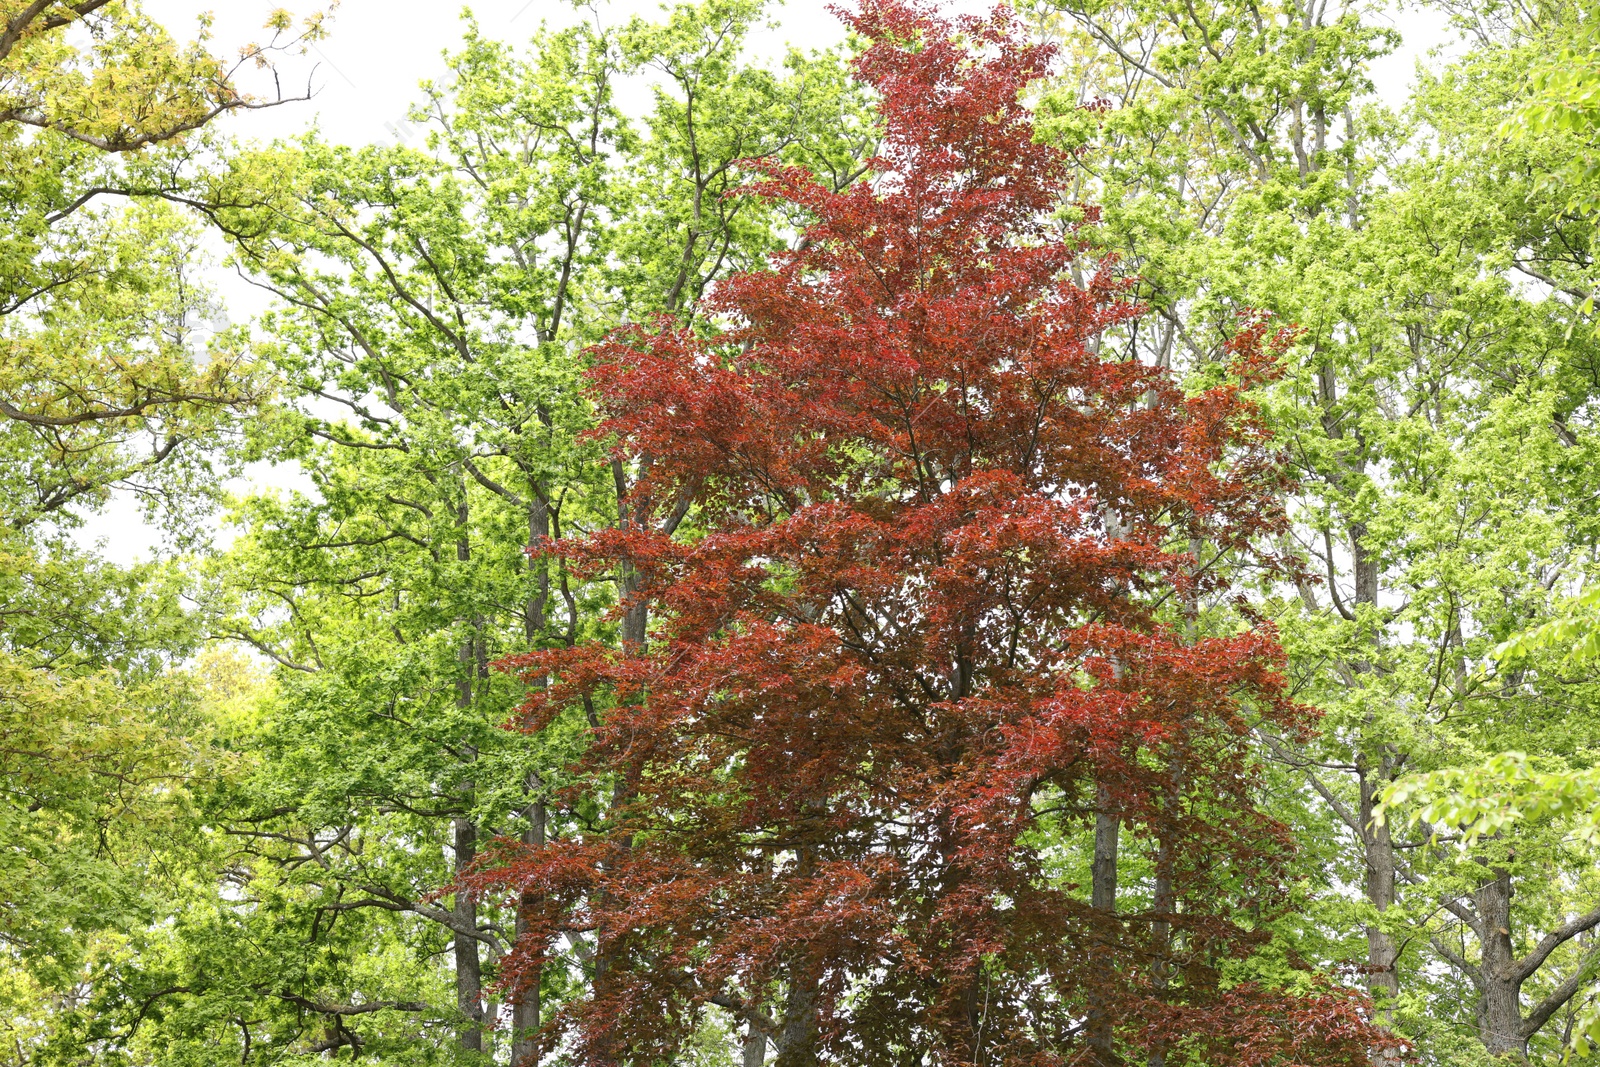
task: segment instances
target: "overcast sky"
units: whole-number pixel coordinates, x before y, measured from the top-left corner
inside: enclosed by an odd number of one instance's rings
[[[405,114],[419,96],[417,83],[444,74],[443,54],[460,46],[463,8],[454,4],[395,0],[343,0],[329,26],[331,34],[308,55],[282,65],[286,91],[301,92],[309,82],[316,92],[309,102],[228,116],[225,129],[242,138],[265,141],[298,134],[316,122],[328,140],[353,145],[411,140],[418,135],[405,124]],[[274,7],[286,6],[300,14],[313,8],[300,0],[236,0],[226,6],[192,0],[146,0],[144,7],[182,40],[193,38],[200,14],[213,10],[213,49],[227,55],[244,43],[264,40],[263,22]],[[774,61],[791,45],[809,49],[832,46],[844,37],[838,21],[826,10],[827,0],[790,0],[773,8],[771,23],[751,39],[753,54]],[[1372,73],[1380,94],[1395,107],[1404,102],[1417,62],[1448,38],[1441,17],[1412,8],[1390,17],[1405,39],[1401,50],[1376,64]],[[563,0],[483,0],[469,5],[484,35],[514,42],[527,41],[543,22],[555,28],[595,14]],[[120,497],[85,527],[80,540],[100,543],[105,554],[120,563],[151,555],[159,536],[142,521],[132,500]],[[662,10],[659,0],[595,0],[600,19],[615,26],[637,15],[654,16]],[[299,486],[303,479],[293,470],[258,465],[236,489]],[[260,300],[240,282],[224,279],[221,288],[235,319],[246,318],[260,306]],[[986,0],[947,0],[946,9],[979,10],[991,6]]]
[[[460,45],[463,7],[447,3],[405,2],[401,0],[343,0],[330,24],[331,34],[304,60],[284,64],[286,80],[302,87],[308,77],[318,89],[312,102],[233,116],[227,127],[240,135],[265,139],[295,134],[316,120],[330,140],[353,144],[392,141],[405,133],[402,123],[408,107],[418,98],[417,83],[443,74],[442,54]],[[833,45],[844,38],[838,21],[827,11],[825,0],[792,0],[774,6],[770,25],[756,35],[751,46],[756,55],[778,57],[789,44],[808,49]],[[591,15],[562,0],[482,0],[469,6],[486,36],[524,42],[544,23],[557,27]],[[1402,101],[1417,58],[1444,38],[1442,19],[1431,12],[1413,9],[1390,16],[1406,38],[1402,50],[1380,62],[1374,72],[1380,92],[1395,103]],[[266,36],[260,26],[277,3],[239,0],[214,13],[213,35],[218,53]],[[192,0],[146,0],[145,8],[181,38],[192,37],[198,16],[218,5]],[[604,21],[619,25],[635,15],[653,16],[662,10],[657,0],[602,0],[595,5]],[[976,11],[989,5],[982,0],[962,0],[945,5]],[[289,2],[290,10],[310,11],[306,3]]]
[[[417,99],[417,83],[444,73],[443,53],[460,46],[463,5],[382,0],[343,0],[330,24],[331,36],[316,45],[306,62],[287,63],[284,70],[313,78],[319,90],[311,103],[234,117],[229,126],[242,134],[267,138],[298,133],[314,118],[331,140],[352,144],[395,140],[408,107]],[[597,16],[610,25],[622,24],[635,15],[654,16],[661,11],[658,0],[602,0],[592,9],[578,9],[563,0],[481,0],[468,6],[486,37],[525,42],[544,23],[554,27]],[[775,9],[774,25],[758,32],[752,46],[757,55],[780,56],[786,41],[803,48],[825,47],[843,39],[838,21],[826,11],[824,0],[793,0]],[[213,32],[219,54],[239,43],[263,40],[262,24],[268,12],[279,5],[302,14],[316,0],[285,0],[281,3],[239,0],[224,10],[216,10]],[[197,15],[218,5],[191,0],[146,0],[145,7],[179,37],[190,38]]]

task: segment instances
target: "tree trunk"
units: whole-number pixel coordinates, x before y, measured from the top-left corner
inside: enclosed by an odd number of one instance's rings
[[[747,1035],[743,1041],[741,1067],[764,1067],[766,1057],[767,1043],[766,1036],[752,1025],[748,1029]]]
[[[462,929],[476,929],[476,905],[465,893],[458,892],[455,897],[453,916],[459,929],[453,933],[457,1005],[463,1019],[458,1036],[458,1043],[463,1050],[481,1052],[483,1047],[482,984],[478,939],[462,932]],[[476,856],[476,829],[468,817],[458,817],[453,820],[454,836],[455,870],[458,878]]]
[[[542,1024],[542,968],[536,967],[527,975],[523,987],[512,996],[511,1041],[511,1065],[515,1067],[531,1062],[534,1051],[534,1036]],[[540,566],[536,588],[524,608],[525,641],[529,651],[536,649],[546,626],[546,608],[550,592],[549,573]],[[529,772],[526,785],[529,795],[534,798],[524,812],[526,823],[522,836],[523,843],[532,849],[545,845],[547,829],[547,810],[540,796],[542,783],[537,772]],[[530,545],[550,535],[550,517],[542,486],[534,486],[533,502],[528,515]],[[526,889],[519,894],[515,919],[515,938],[521,946],[529,930],[531,916],[542,902],[538,893]],[[534,680],[535,687],[543,687],[544,678]],[[536,565],[529,559],[530,571]]]
[[[1092,867],[1091,906],[1097,910],[1114,914],[1116,909],[1116,898],[1118,874],[1118,855],[1120,820],[1114,812],[1103,810],[1096,816]],[[1109,797],[1103,787],[1100,791],[1100,803],[1109,804]]]
[[[535,967],[527,976],[524,987],[512,997],[511,1065],[515,1067],[530,1062],[534,1051],[534,1037],[542,1022],[542,1003],[541,999],[542,969]],[[545,843],[547,814],[544,803],[536,800],[526,811],[528,825],[522,836],[523,843],[536,849]],[[533,891],[525,890],[519,894],[515,925],[516,942],[521,945],[529,928],[529,918],[541,903],[540,895]],[[535,790],[541,786],[537,775],[530,775],[530,787]]]
[[[1153,911],[1156,917],[1153,923],[1153,950],[1155,954],[1153,969],[1153,985],[1160,992],[1166,991],[1170,977],[1171,919],[1174,903],[1172,872],[1172,858],[1169,844],[1164,839],[1158,847],[1155,859],[1156,867],[1153,896]],[[1148,1067],[1165,1067],[1165,1047],[1159,1039],[1150,1048],[1147,1059]]]
[[[784,1013],[777,1042],[775,1067],[819,1067],[817,1005],[822,969],[821,961],[808,956],[797,962],[791,972]]]
[[[1476,908],[1482,924],[1480,975],[1481,979],[1478,1015],[1479,1036],[1487,1052],[1493,1056],[1508,1056],[1520,1062],[1526,1060],[1526,1042],[1522,1035],[1521,982],[1517,977],[1516,962],[1510,935],[1510,908],[1513,891],[1509,871],[1498,868],[1492,871],[1493,878],[1474,892]]]
[[[1376,605],[1378,598],[1379,576],[1378,562],[1364,544],[1368,531],[1365,524],[1359,521],[1351,523],[1349,527],[1354,579],[1354,603]]]
[[[818,999],[824,962],[808,946],[789,961],[786,999],[776,1041],[776,1067],[818,1067],[819,1059]],[[803,880],[810,880],[815,875],[815,848],[802,843],[797,850],[797,876]],[[813,800],[804,805],[808,814],[820,814],[818,801]]]
[[[1118,873],[1118,857],[1120,818],[1113,809],[1109,792],[1103,786],[1098,790],[1097,805],[1100,810],[1096,817],[1091,872],[1091,904],[1093,908],[1110,916],[1115,916]],[[1099,997],[1091,996],[1087,1029],[1087,1041],[1092,1051],[1093,1061],[1099,1067],[1110,1067],[1118,1062],[1114,1047],[1112,1021]]]
[[[624,648],[643,653],[648,627],[648,604],[636,600],[640,584],[638,572],[629,561],[622,561],[619,567],[619,600],[624,606],[621,633]],[[617,499],[618,529],[627,530],[637,523],[640,517],[631,513],[627,497],[630,486],[626,471],[620,460],[612,460],[612,471]]]
[[[457,929],[452,932],[458,1012],[463,1016],[457,1042],[464,1051],[481,1052],[483,1045],[482,979],[478,940],[465,931],[477,930],[476,905],[465,892],[455,893],[453,915]],[[463,711],[472,708],[475,678],[485,657],[478,626],[470,626],[459,653],[462,668],[457,677],[457,707]],[[476,828],[467,813],[453,818],[454,869],[458,881],[476,858]],[[464,563],[471,559],[468,531],[469,511],[464,484],[457,510],[458,533],[457,559]],[[474,786],[469,782],[462,786],[463,812],[470,812]]]
[[[1378,782],[1364,769],[1358,769],[1359,813],[1364,846],[1365,892],[1369,902],[1381,916],[1395,901],[1396,875],[1395,856],[1388,824],[1374,826],[1373,813],[1377,793],[1388,775],[1381,775]],[[1365,931],[1368,945],[1367,988],[1378,1008],[1378,1018],[1386,1026],[1392,1026],[1394,1000],[1400,992],[1396,964],[1398,950],[1393,937],[1378,924],[1369,924]]]
[[[1358,759],[1357,773],[1359,833],[1363,844],[1364,888],[1368,901],[1380,915],[1380,922],[1368,924],[1365,930],[1368,948],[1366,986],[1377,1007],[1377,1020],[1388,1029],[1393,1026],[1393,1007],[1399,991],[1397,964],[1399,950],[1393,937],[1382,927],[1381,917],[1396,901],[1396,861],[1389,824],[1375,825],[1373,815],[1378,793],[1392,779],[1396,763],[1391,746],[1383,745],[1385,752],[1375,772],[1364,759]],[[1354,581],[1353,605],[1377,606],[1380,575],[1379,563],[1365,544],[1368,532],[1365,523],[1351,522],[1348,529]],[[1374,670],[1373,662],[1359,661],[1353,665],[1358,675],[1367,676]],[[1380,651],[1374,635],[1373,653]],[[1385,1062],[1394,1059],[1390,1054],[1383,1055]]]

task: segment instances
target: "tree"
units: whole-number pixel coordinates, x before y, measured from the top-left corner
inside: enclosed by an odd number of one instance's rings
[[[1571,154],[1566,161],[1547,175],[1549,182],[1558,183],[1569,193],[1566,206],[1577,214],[1591,215],[1600,210],[1600,197],[1594,190],[1600,175],[1600,59],[1600,26],[1592,10],[1555,5],[1546,13],[1547,31],[1559,45],[1531,69],[1532,98],[1501,128],[1514,136],[1556,134],[1566,141]]]
[[[622,331],[597,348],[591,379],[617,459],[633,467],[628,526],[535,548],[596,574],[627,567],[639,581],[618,612],[652,619],[619,649],[593,642],[509,660],[534,686],[517,722],[535,733],[590,719],[593,739],[561,797],[569,830],[536,846],[504,838],[468,882],[487,900],[533,892],[540,907],[511,954],[511,981],[560,961],[562,941],[590,941],[594,988],[546,1025],[541,1048],[569,1047],[586,1064],[670,1060],[707,1012],[724,1012],[746,1031],[746,1063],[775,1043],[778,1067],[836,1063],[1037,1063],[1077,1054],[1110,1064],[1135,1047],[1161,1062],[1359,1063],[1388,1045],[1345,992],[1305,995],[1221,979],[1261,943],[1259,918],[1282,906],[1283,827],[1258,812],[1248,733],[1257,722],[1300,731],[1306,715],[1286,698],[1271,632],[1253,627],[1185,637],[1183,605],[1223,593],[1213,565],[1281,527],[1280,485],[1257,421],[1238,391],[1264,374],[1283,339],[1247,321],[1216,384],[1187,395],[1162,371],[1102,350],[1105,332],[1138,314],[1107,265],[1087,262],[1074,227],[1055,218],[1072,176],[1069,156],[1038,142],[1020,93],[1048,68],[1050,49],[1024,43],[1008,15],[948,22],[893,1],[847,19],[869,41],[856,74],[878,94],[883,144],[863,183],[837,191],[802,169],[761,164],[760,193],[809,217],[797,248],[721,283],[699,327],[667,320]],[[1071,863],[1094,840],[1086,893]]]
[[[132,491],[180,527],[217,482],[210,445],[264,399],[268,383],[237,337],[225,335],[206,345],[196,325],[219,310],[199,278],[205,267],[197,223],[181,204],[197,188],[196,133],[223,112],[267,104],[244,94],[234,82],[236,67],[214,57],[204,40],[182,48],[133,3],[7,1],[0,4],[0,727],[0,893],[0,982],[6,987],[5,1012],[20,1021],[3,1054],[27,1059],[47,1040],[54,1010],[79,999],[92,962],[122,935],[161,921],[186,893],[202,835],[194,819],[200,796],[233,765],[214,745],[206,689],[181,665],[201,636],[183,608],[178,573],[158,563],[119,569],[72,541],[71,529],[116,489]],[[237,64],[270,63],[294,42],[282,15],[268,44],[245,49]],[[118,209],[107,205],[113,194],[138,195]]]
[[[1414,826],[1452,828],[1458,846],[1469,848],[1505,834],[1519,823],[1553,821],[1592,850],[1600,841],[1600,773],[1592,768],[1571,770],[1545,754],[1536,762],[1558,769],[1542,769],[1524,752],[1505,752],[1492,757],[1476,768],[1453,767],[1403,779],[1386,789],[1376,816],[1382,822],[1394,808],[1407,812],[1407,821]],[[1600,590],[1591,590],[1573,599],[1556,618],[1499,644],[1489,658],[1501,672],[1510,672],[1509,686],[1524,686],[1532,669],[1585,672],[1600,659],[1600,629],[1594,624],[1593,609],[1600,604]],[[1581,1016],[1569,1019],[1564,1040],[1579,1056],[1587,1056],[1600,1041],[1600,1012],[1591,1002]],[[1577,916],[1567,924],[1576,927],[1593,921],[1587,916]]]
[[[203,353],[203,323],[217,319],[221,308],[193,275],[201,264],[192,222],[177,207],[208,208],[255,195],[243,185],[221,181],[197,165],[207,124],[228,111],[280,105],[287,97],[252,97],[236,83],[241,67],[266,66],[322,34],[322,16],[312,16],[297,35],[281,10],[269,21],[270,41],[246,46],[231,64],[213,55],[205,38],[182,47],[134,3],[5,1],[0,9],[0,214],[6,234],[0,245],[0,341],[7,354],[0,376],[0,431],[28,477],[27,491],[7,494],[6,522],[14,528],[79,499],[96,504],[110,485],[142,479],[185,453],[184,444],[214,434],[218,423],[257,404],[266,395],[262,369],[225,335]],[[128,196],[144,202],[127,211],[106,205]]]
[[[1444,1063],[1554,1045],[1588,981],[1586,933],[1566,920],[1590,914],[1596,897],[1588,858],[1544,830],[1460,854],[1371,818],[1379,795],[1395,778],[1516,747],[1552,753],[1571,750],[1573,694],[1556,685],[1492,688],[1471,667],[1508,633],[1539,620],[1550,586],[1582,573],[1590,540],[1587,407],[1595,355],[1583,329],[1590,225],[1564,211],[1543,176],[1571,152],[1555,137],[1508,144],[1497,128],[1526,92],[1525,72],[1553,52],[1563,5],[1515,11],[1494,5],[1444,5],[1471,36],[1463,59],[1420,82],[1403,111],[1384,106],[1368,83],[1369,64],[1398,40],[1372,4],[1218,3],[1175,5],[1132,3],[1041,5],[1041,26],[1083,57],[1040,106],[1060,143],[1080,147],[1082,193],[1107,205],[1093,241],[1124,257],[1153,313],[1117,335],[1130,351],[1196,375],[1242,308],[1264,308],[1302,328],[1281,375],[1260,396],[1265,419],[1283,445],[1296,485],[1285,502],[1294,524],[1282,547],[1305,560],[1305,579],[1262,591],[1261,608],[1279,623],[1296,695],[1325,711],[1321,729],[1304,744],[1260,730],[1276,813],[1305,845],[1303,877],[1324,889],[1281,930],[1309,960],[1358,965],[1385,1021]],[[1110,106],[1086,115],[1077,105],[1100,97]],[[1556,932],[1559,946],[1534,951]]]
[[[614,470],[587,432],[594,412],[580,385],[584,346],[621,321],[646,319],[666,306],[692,315],[709,280],[772,249],[782,219],[758,201],[723,195],[751,178],[731,164],[753,154],[848,168],[862,124],[838,55],[792,55],[776,70],[740,58],[761,4],[719,1],[673,8],[662,21],[541,31],[524,50],[484,38],[470,22],[447,85],[427,85],[412,118],[428,137],[417,147],[341,148],[312,136],[234,159],[238,169],[278,175],[271,200],[218,211],[243,267],[282,301],[261,323],[262,348],[282,382],[282,404],[255,424],[265,455],[299,463],[314,491],[240,502],[238,542],[208,569],[207,608],[214,638],[247,643],[274,664],[275,677],[248,738],[250,772],[214,795],[203,816],[233,844],[228,891],[121,968],[95,1010],[119,1020],[117,1048],[160,1049],[159,1062],[264,1058],[284,1049],[464,1063],[527,1055],[526,1036],[585,979],[554,970],[508,1003],[490,984],[528,909],[436,895],[491,836],[560,833],[568,813],[547,811],[543,799],[581,746],[581,733],[535,739],[498,729],[521,694],[514,679],[488,672],[494,658],[616,635],[600,618],[617,591],[525,554],[529,541],[618,522]],[[649,76],[660,90],[643,118],[627,118],[613,100],[618,79]]]

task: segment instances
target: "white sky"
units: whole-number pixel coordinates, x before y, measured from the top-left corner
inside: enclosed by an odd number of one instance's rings
[[[418,98],[417,83],[444,74],[442,55],[460,46],[463,9],[470,8],[485,36],[521,43],[533,35],[542,23],[561,27],[593,14],[562,0],[483,0],[469,5],[377,0],[343,0],[330,23],[330,37],[317,44],[308,62],[285,64],[303,86],[313,64],[319,92],[311,103],[233,117],[229,126],[241,135],[267,139],[299,133],[315,118],[331,141],[353,144],[393,141],[409,106]],[[179,37],[189,38],[199,13],[214,10],[213,35],[219,55],[236,43],[264,40],[262,25],[268,12],[279,5],[299,13],[315,9],[316,0],[281,0],[277,3],[241,0],[225,10],[216,10],[216,4],[183,0],[146,0],[144,7]],[[775,25],[760,32],[753,46],[758,55],[781,56],[785,41],[805,49],[825,47],[844,39],[837,20],[827,12],[824,0],[792,0],[772,12]],[[635,15],[651,17],[660,13],[659,0],[600,0],[595,5],[606,24],[620,25]]]
[[[443,54],[460,46],[462,6],[401,0],[343,0],[330,24],[330,35],[306,57],[282,64],[286,92],[297,93],[310,81],[316,91],[312,101],[228,116],[226,129],[242,138],[265,141],[296,135],[317,122],[327,140],[354,145],[402,141],[418,135],[405,127],[405,114],[418,97],[417,83],[444,74]],[[193,0],[145,0],[144,8],[181,39],[193,38],[199,15],[213,11],[213,47],[220,55],[268,35],[261,27],[271,9],[283,5],[300,14],[312,9],[310,2],[239,0],[227,7]],[[770,24],[752,38],[753,54],[774,61],[790,46],[808,49],[827,47],[844,39],[840,23],[826,10],[827,0],[790,0],[772,9]],[[1405,39],[1400,50],[1375,64],[1372,73],[1380,95],[1396,108],[1404,101],[1418,61],[1449,38],[1441,16],[1409,6],[1390,17]],[[469,6],[485,36],[523,43],[545,22],[555,28],[593,14],[564,0],[482,0]],[[118,498],[86,524],[80,540],[101,543],[103,553],[119,563],[150,556],[159,545],[159,535],[143,521],[132,499]],[[295,469],[257,465],[234,489],[304,487],[304,479]],[[603,21],[619,25],[635,15],[654,16],[662,10],[659,0],[594,0]],[[261,306],[255,293],[235,280],[222,279],[220,286],[235,319],[244,319]],[[992,5],[986,0],[946,0],[946,9],[981,10]]]
[[[229,124],[239,135],[265,139],[293,135],[317,120],[330,140],[354,145],[395,139],[408,108],[417,98],[417,83],[443,74],[442,54],[459,47],[462,7],[453,4],[378,0],[343,0],[330,24],[331,34],[306,61],[284,65],[288,85],[303,85],[309,75],[319,88],[311,103],[238,115]],[[208,10],[214,13],[213,34],[219,53],[238,43],[263,39],[265,17],[278,3],[242,0],[224,9],[196,0],[146,0],[145,8],[183,39],[192,36],[197,17]],[[789,44],[810,50],[842,41],[843,31],[823,0],[788,0],[772,10],[770,26],[757,33],[752,48],[759,56],[778,57]],[[1403,100],[1417,59],[1445,38],[1443,19],[1436,12],[1411,8],[1390,16],[1406,40],[1400,51],[1375,64],[1374,75],[1380,94],[1397,104]],[[542,22],[561,27],[587,15],[565,0],[482,0],[469,6],[486,36],[520,43],[530,37]],[[601,19],[619,25],[635,15],[654,16],[662,9],[658,0],[596,0]],[[983,0],[946,0],[946,7],[977,10],[990,6]],[[311,10],[306,3],[286,0],[291,10]]]

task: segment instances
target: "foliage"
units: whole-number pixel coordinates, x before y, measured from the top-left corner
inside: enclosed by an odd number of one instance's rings
[[[1600,29],[1593,11],[1574,13],[1575,17],[1557,21],[1557,30],[1569,43],[1534,67],[1530,74],[1531,98],[1504,127],[1513,136],[1523,133],[1534,136],[1556,133],[1566,136],[1572,148],[1570,161],[1549,176],[1552,183],[1561,183],[1569,192],[1568,209],[1589,214],[1600,209],[1600,197],[1594,190],[1600,179]]]
[[[1259,941],[1236,910],[1280,907],[1281,827],[1255,809],[1247,735],[1252,720],[1300,730],[1302,713],[1284,698],[1272,636],[1261,629],[1187,639],[1160,618],[1161,603],[1214,591],[1189,544],[1230,552],[1277,528],[1276,479],[1237,379],[1187,397],[1164,373],[1101,354],[1099,337],[1137,312],[1110,274],[1082,263],[1082,242],[1051,219],[1070,172],[1068,156],[1039,142],[1020,95],[1051,59],[1004,16],[946,22],[899,3],[871,3],[849,22],[869,42],[855,71],[877,94],[883,141],[865,182],[836,192],[804,169],[767,165],[754,194],[796,206],[810,217],[798,248],[724,281],[709,304],[718,328],[700,331],[666,319],[612,335],[589,373],[617,459],[637,467],[626,526],[545,549],[585,570],[630,565],[655,625],[621,649],[595,642],[511,660],[535,688],[519,719],[536,734],[603,707],[562,803],[577,812],[603,789],[614,798],[604,817],[537,844],[504,842],[468,884],[537,901],[511,959],[519,976],[556,962],[562,940],[584,938],[596,963],[592,991],[553,1017],[539,1046],[592,1064],[670,1059],[709,1009],[725,1010],[782,1064],[901,1062],[908,1054],[952,1062],[1023,1063],[1126,1043],[1158,1050],[1172,1062],[1358,1062],[1386,1043],[1342,994],[1304,998],[1219,980],[1219,968]],[[1098,871],[1091,899],[1051,868],[1058,847],[1092,828],[1099,813],[1140,833],[1158,887],[1148,906],[1120,917]],[[1246,324],[1229,373],[1253,382],[1272,357],[1264,326]]]
[[[425,146],[349,149],[310,137],[233,158],[236,174],[273,174],[271,195],[216,210],[241,266],[282,298],[262,324],[284,403],[251,428],[258,454],[299,465],[313,491],[240,501],[233,550],[209,562],[204,600],[213,635],[249,645],[279,669],[247,743],[257,762],[206,813],[234,845],[230,875],[260,907],[217,901],[213,919],[122,965],[130,978],[93,1007],[137,1033],[124,1043],[176,1059],[338,1053],[448,1063],[524,1054],[526,1034],[574,982],[558,975],[511,1005],[489,984],[524,919],[517,908],[439,895],[491,837],[560,833],[569,815],[545,806],[584,741],[579,727],[537,741],[499,728],[521,694],[516,681],[487,669],[500,656],[615,636],[600,615],[617,593],[525,554],[529,542],[617,521],[617,473],[587,432],[593,416],[580,388],[581,346],[618,323],[672,308],[690,316],[711,279],[773,247],[782,220],[756,202],[725,196],[746,180],[733,161],[754,155],[847,168],[865,131],[837,56],[791,54],[779,71],[748,64],[739,55],[760,5],[721,1],[672,9],[663,21],[540,32],[526,54],[482,37],[470,21],[447,84],[427,86],[412,119],[429,132]],[[660,88],[642,120],[623,115],[613,100],[618,79],[653,76]],[[317,966],[262,967],[249,946],[268,941],[285,960],[316,959]],[[166,988],[159,1017],[143,1010],[145,998]],[[363,944],[383,945],[374,965],[362,962]],[[227,980],[162,977],[219,970]]]
[[[1260,401],[1297,484],[1286,502],[1295,525],[1278,546],[1304,561],[1301,574],[1260,585],[1257,602],[1279,622],[1296,696],[1326,710],[1319,733],[1308,742],[1259,732],[1271,761],[1273,808],[1313,852],[1301,868],[1310,904],[1291,929],[1300,948],[1325,964],[1359,969],[1387,1025],[1415,1040],[1423,1057],[1453,1064],[1476,1055],[1529,1055],[1560,1047],[1564,1022],[1590,993],[1595,894],[1590,857],[1545,824],[1479,850],[1434,849],[1372,818],[1383,789],[1407,773],[1470,765],[1510,748],[1583,762],[1594,709],[1588,678],[1486,678],[1473,668],[1508,635],[1540,621],[1552,585],[1580,580],[1589,566],[1594,345],[1588,328],[1592,229],[1545,179],[1571,156],[1559,137],[1506,141],[1499,122],[1527,98],[1526,74],[1568,43],[1558,28],[1584,5],[1442,4],[1466,37],[1459,60],[1422,72],[1403,111],[1372,98],[1368,66],[1397,42],[1386,16],[1370,4],[1040,4],[1041,32],[1058,35],[1075,60],[1040,102],[1054,136],[1081,150],[1083,190],[1107,206],[1093,241],[1122,255],[1154,313],[1118,338],[1132,354],[1209,382],[1216,338],[1244,306],[1267,309],[1301,329],[1282,376]],[[1098,98],[1106,102],[1088,119],[1077,105]]]
[[[1589,849],[1600,845],[1600,774],[1593,770],[1539,770],[1525,752],[1504,752],[1491,757],[1478,767],[1446,769],[1403,779],[1386,789],[1374,817],[1383,820],[1390,809],[1407,810],[1410,823],[1450,827],[1463,847],[1516,830],[1518,823],[1556,822]],[[1581,669],[1600,660],[1600,646],[1591,612],[1600,602],[1600,590],[1590,590],[1574,598],[1558,617],[1503,641],[1489,656],[1502,670],[1532,667],[1541,652],[1560,653],[1555,669]],[[1570,1051],[1586,1058],[1600,1041],[1600,1010],[1591,1007],[1569,1024]]]
[[[1452,827],[1466,846],[1502,833],[1521,820],[1574,820],[1573,833],[1590,847],[1600,843],[1600,777],[1592,771],[1539,772],[1525,753],[1509,752],[1493,756],[1477,769],[1451,768],[1399,781],[1384,793],[1384,806],[1420,805],[1410,816],[1413,821]]]
[[[109,485],[135,479],[179,454],[184,442],[214,434],[220,421],[254,406],[265,394],[264,376],[236,337],[222,336],[205,348],[200,325],[221,312],[195,274],[203,267],[193,223],[162,204],[204,204],[221,196],[245,196],[247,189],[212,189],[193,164],[205,125],[224,112],[281,103],[252,97],[237,87],[235,75],[244,65],[267,65],[322,33],[321,17],[312,17],[298,36],[276,18],[272,40],[247,47],[232,65],[214,57],[205,38],[181,47],[136,5],[98,0],[53,5],[7,0],[0,8],[0,220],[0,344],[7,354],[0,375],[0,430],[6,437],[8,470],[17,464],[29,483],[8,494],[6,521],[16,528],[80,498],[97,503]],[[155,200],[124,209],[105,206],[118,195]]]
[[[324,18],[272,13],[265,42],[220,60],[207,29],[183,45],[134,2],[0,3],[0,1063],[35,1064],[390,1063],[621,1063],[1012,1062],[1276,1063],[1549,1061],[1600,1039],[1595,650],[1596,568],[1595,19],[1587,3],[1429,0],[1460,39],[1419,67],[1408,99],[1378,99],[1370,72],[1413,25],[1370,0],[1032,0],[1008,17],[955,20],[885,1],[848,16],[865,35],[838,52],[749,60],[767,10],[756,0],[703,0],[609,26],[602,7],[514,48],[465,23],[465,44],[409,116],[427,137],[408,146],[342,147],[314,133],[266,147],[230,145],[213,119],[292,98],[246,91],[324,33]],[[134,497],[167,537],[160,560],[113,567],[82,533],[104,504]],[[232,327],[207,280],[219,235],[237,268],[278,298],[256,323]],[[306,489],[233,500],[228,536],[212,540],[223,480],[250,459],[297,469]]]
[[[1600,626],[1596,625],[1593,609],[1600,606],[1600,589],[1591,589],[1573,599],[1557,617],[1531,629],[1517,634],[1496,646],[1490,656],[1503,669],[1529,666],[1537,653],[1545,650],[1562,653],[1560,665],[1569,668],[1581,668],[1600,661]]]
[[[182,48],[133,3],[43,4],[10,0],[0,5],[0,510],[0,889],[0,967],[7,1060],[31,1061],[55,1038],[62,1005],[82,1000],[90,974],[131,935],[170,918],[175,908],[196,899],[196,875],[210,849],[199,816],[205,796],[236,764],[216,743],[214,715],[231,685],[186,662],[204,635],[184,609],[179,573],[165,564],[114,567],[72,540],[72,527],[118,489],[135,493],[175,531],[192,522],[226,460],[217,440],[267,396],[268,380],[239,337],[223,331],[207,346],[196,327],[217,308],[198,277],[207,267],[196,220],[181,204],[201,183],[190,138],[222,112],[269,103],[245,96],[204,40]],[[298,42],[281,33],[238,61],[268,63]],[[106,205],[117,193],[140,194],[119,208]]]

